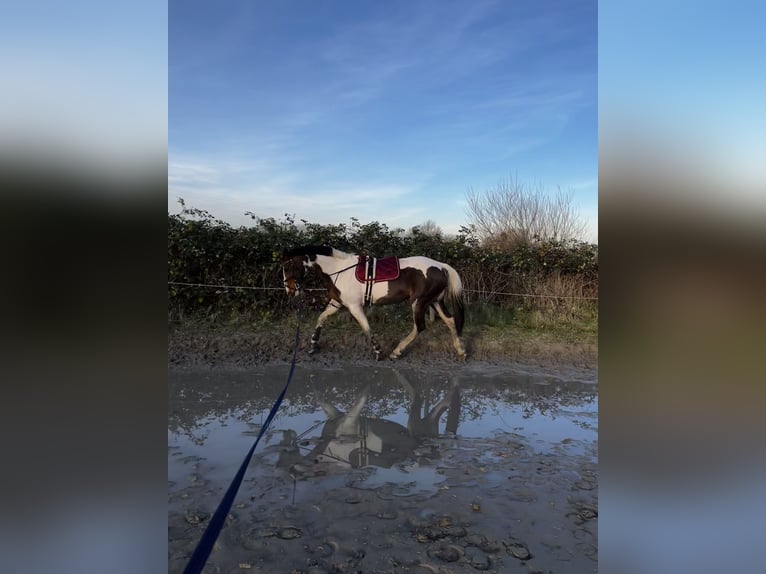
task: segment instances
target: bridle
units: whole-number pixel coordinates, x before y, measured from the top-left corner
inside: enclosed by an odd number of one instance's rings
[[[301,283],[294,277],[283,279],[283,284],[289,289],[289,281],[293,281],[294,285],[294,290],[297,292],[301,290]],[[286,271],[288,267],[292,271],[295,265],[295,260],[291,258],[289,261],[283,263],[283,272],[286,276]]]
[[[336,272],[326,274],[330,277],[335,276],[333,283],[337,285],[337,280],[340,274],[350,269],[357,267],[358,263],[353,264]],[[299,291],[301,289],[301,285],[296,278],[292,277],[292,278],[283,280],[283,284],[287,285],[290,280],[294,281],[295,287],[295,291]],[[286,271],[286,267],[291,269],[295,266],[295,262],[292,258],[283,264],[283,271]]]

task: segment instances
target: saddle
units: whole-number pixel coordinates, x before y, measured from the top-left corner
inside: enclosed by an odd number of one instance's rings
[[[355,276],[358,281],[362,283],[366,283],[366,287],[364,303],[366,307],[371,304],[372,286],[374,283],[394,280],[398,278],[400,273],[398,257],[392,256],[381,258],[375,258],[370,256],[360,255],[358,263],[355,269]]]

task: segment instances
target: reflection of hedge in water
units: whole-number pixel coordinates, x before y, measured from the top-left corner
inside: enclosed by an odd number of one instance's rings
[[[596,398],[596,392],[591,385],[583,385],[583,389],[575,390],[562,390],[563,385],[537,385],[533,388],[521,390],[515,386],[509,387],[496,384],[471,387],[463,390],[462,397],[461,420],[475,420],[484,416],[489,408],[498,404],[521,406],[523,411],[523,418],[528,418],[536,414],[556,416],[551,412],[560,407],[579,407],[591,402]]]
[[[234,412],[239,420],[258,424],[264,418],[284,384],[287,368],[275,368],[258,371],[264,375],[258,378],[241,373],[204,376],[197,374],[171,374],[169,388],[172,397],[167,426],[170,431],[188,434],[200,429],[212,419],[230,417]],[[294,381],[278,414],[284,418],[320,410],[319,398],[345,411],[355,404],[366,385],[370,384],[370,394],[364,413],[367,417],[386,418],[402,411],[408,412],[411,404],[410,396],[391,371],[358,368],[341,371],[325,370],[312,373],[309,381]],[[596,398],[597,390],[593,384],[574,382],[551,382],[543,385],[540,378],[478,377],[466,374],[460,380],[460,421],[472,421],[481,418],[498,405],[522,406],[526,417],[537,413],[545,415],[557,407],[579,407],[591,402]],[[426,411],[448,392],[451,382],[448,377],[400,369],[417,392],[423,394]],[[280,427],[277,419],[273,428]]]
[[[466,299],[517,305],[534,305],[534,299],[513,300],[490,292],[528,292],[531,286],[547,284],[560,295],[597,296],[597,246],[580,242],[543,242],[519,245],[509,251],[498,251],[481,247],[473,230],[464,227],[456,237],[425,234],[414,228],[407,232],[400,228],[391,229],[377,222],[362,224],[353,217],[349,225],[320,225],[303,221],[298,223],[288,216],[282,221],[254,218],[254,226],[233,228],[202,210],[184,208],[181,214],[168,215],[168,280],[177,282],[236,285],[255,287],[282,287],[279,255],[283,249],[305,244],[327,244],[349,251],[377,255],[426,255],[454,266],[459,270],[467,289],[478,292],[466,294]],[[174,317],[197,313],[214,314],[248,313],[266,319],[286,309],[284,292],[203,288],[169,284],[169,311]]]
[[[198,429],[205,425],[210,419],[225,418],[235,413],[236,418],[253,423],[258,423],[265,418],[285,382],[281,380],[275,385],[263,385],[253,384],[252,393],[255,398],[242,399],[241,403],[230,397],[226,403],[204,400],[208,393],[184,386],[185,396],[181,401],[175,400],[179,408],[168,413],[168,429],[175,432],[188,431]],[[320,411],[316,393],[309,388],[292,385],[288,394],[280,409],[278,417],[273,424],[278,424],[279,417],[288,418],[301,414]],[[382,418],[393,415],[408,405],[409,399],[404,389],[389,389],[386,395],[380,396],[374,386],[365,414],[371,416]],[[345,389],[333,389],[323,395],[327,401],[342,409],[347,409],[355,402],[363,387],[358,385]]]

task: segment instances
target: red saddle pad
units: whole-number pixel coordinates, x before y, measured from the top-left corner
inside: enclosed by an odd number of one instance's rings
[[[374,282],[389,281],[397,279],[400,273],[398,257],[393,256],[382,258],[378,258],[373,260],[375,268],[374,275]],[[359,256],[359,262],[356,267],[355,272],[356,279],[364,284],[367,280],[367,257],[363,256]]]

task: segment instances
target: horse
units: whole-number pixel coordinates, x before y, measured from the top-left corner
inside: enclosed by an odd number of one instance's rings
[[[381,348],[370,328],[364,309],[364,305],[385,305],[408,301],[412,309],[414,326],[411,332],[403,338],[389,355],[390,359],[398,359],[402,353],[425,328],[425,311],[436,312],[449,329],[459,359],[465,360],[466,353],[460,339],[464,322],[464,312],[461,278],[455,269],[449,265],[424,256],[416,256],[400,258],[390,257],[381,260],[349,253],[327,246],[305,246],[282,251],[283,280],[288,296],[297,296],[301,290],[307,269],[319,270],[321,281],[328,292],[329,301],[324,311],[320,314],[311,338],[310,354],[316,352],[322,327],[326,319],[345,306],[358,323],[371,344],[376,360],[381,359]],[[445,300],[449,300],[452,315],[444,305]]]

